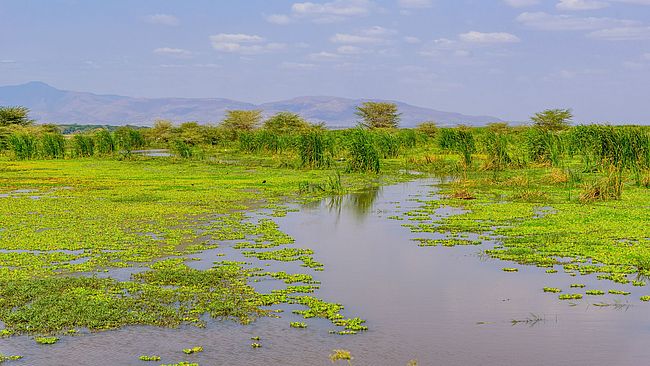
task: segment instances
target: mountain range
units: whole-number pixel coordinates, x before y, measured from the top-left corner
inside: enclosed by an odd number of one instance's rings
[[[22,105],[31,109],[30,117],[41,123],[71,124],[150,125],[157,119],[166,119],[175,122],[196,121],[202,123],[214,123],[222,120],[227,110],[242,109],[246,110],[261,109],[266,117],[281,111],[295,112],[312,122],[324,122],[329,128],[344,128],[356,125],[355,107],[366,101],[381,101],[366,99],[353,99],[323,96],[306,96],[275,102],[256,104],[221,98],[144,98],[113,95],[102,95],[84,92],[61,90],[44,83],[35,81],[20,85],[0,86],[0,106]],[[482,125],[492,122],[499,122],[500,118],[489,116],[473,116],[419,107],[396,101],[389,101],[397,104],[402,115],[400,126],[405,127],[413,127],[424,121],[434,121],[440,125]]]

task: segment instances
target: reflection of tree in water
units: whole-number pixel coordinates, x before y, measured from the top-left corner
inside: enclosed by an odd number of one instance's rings
[[[335,196],[328,199],[327,206],[330,212],[335,212],[339,217],[344,207],[354,213],[355,216],[359,219],[366,217],[371,211],[374,203],[379,196],[381,188],[377,186],[371,187],[361,192],[353,193],[343,196]]]

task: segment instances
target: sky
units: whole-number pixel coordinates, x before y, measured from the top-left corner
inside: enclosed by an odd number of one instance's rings
[[[573,108],[577,122],[650,123],[650,0],[248,0],[0,0],[0,86],[40,80],[61,89],[144,97],[220,97],[256,103],[276,101],[299,96],[316,95],[397,100],[425,107],[468,114],[493,115],[509,121],[526,121],[533,113],[549,108]]]

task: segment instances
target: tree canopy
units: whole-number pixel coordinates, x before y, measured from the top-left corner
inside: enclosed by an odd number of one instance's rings
[[[373,129],[376,128],[398,128],[401,117],[401,113],[398,113],[398,108],[396,104],[384,102],[365,102],[361,105],[356,107],[356,115],[362,119],[358,123],[364,127]]]
[[[548,109],[537,113],[531,117],[534,127],[536,127],[544,130],[555,131],[563,130],[568,128],[573,117],[572,111],[569,109]]]
[[[288,133],[299,132],[306,129],[310,128],[310,124],[306,121],[299,115],[294,113],[288,112],[280,112],[266,120],[264,124],[264,128],[270,131],[278,133]]]
[[[222,125],[225,129],[235,131],[251,131],[259,127],[262,119],[262,111],[258,110],[226,110],[226,116],[222,123]]]
[[[29,109],[27,107],[19,106],[14,106],[4,107],[0,106],[0,126],[6,126],[17,125],[26,126],[32,124],[34,121],[28,118],[29,113]]]

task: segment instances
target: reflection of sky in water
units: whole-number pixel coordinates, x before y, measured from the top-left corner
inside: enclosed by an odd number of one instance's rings
[[[176,329],[137,327],[76,337],[64,337],[61,342],[47,348],[35,347],[27,336],[0,340],[0,353],[25,355],[25,360],[11,363],[17,365],[53,365],[52,360],[71,360],[85,365],[136,364],[140,354],[160,354],[164,364],[185,360],[207,365],[329,365],[328,354],[334,348],[350,349],[355,357],[354,365],[406,365],[409,359],[416,358],[422,365],[645,365],[650,356],[650,304],[639,303],[638,297],[649,291],[595,279],[595,275],[571,277],[563,273],[547,274],[543,268],[522,266],[479,257],[480,247],[420,247],[410,239],[428,234],[413,234],[401,224],[413,222],[390,220],[386,217],[420,207],[416,199],[430,199],[431,181],[419,181],[381,188],[312,204],[276,220],[282,230],[296,239],[295,247],[314,248],[316,260],[325,264],[325,272],[311,272],[294,263],[281,263],[244,258],[227,243],[220,248],[189,256],[202,259],[188,262],[192,267],[204,269],[223,259],[249,261],[258,267],[272,262],[271,270],[312,273],[322,284],[317,296],[345,304],[345,316],[359,316],[368,320],[370,331],[354,336],[331,335],[326,332],[332,328],[327,320],[307,319],[308,329],[289,329],[289,321],[303,321],[286,306],[281,319],[262,319],[252,325],[243,327],[231,322],[210,322],[206,330],[187,327]],[[599,308],[587,304],[624,297],[618,296],[587,296],[575,306],[542,292],[544,286],[566,288],[572,283],[586,283],[588,288],[633,290],[629,300],[634,305],[627,309]],[[532,327],[522,324],[513,326],[509,321],[526,319],[533,313],[546,319]],[[180,349],[202,345],[205,352],[185,357]],[[262,349],[252,350],[250,336],[261,336]],[[273,280],[253,284],[264,291],[275,287]],[[519,273],[504,273],[501,267],[520,267]],[[226,253],[227,257],[217,257],[216,253]]]

